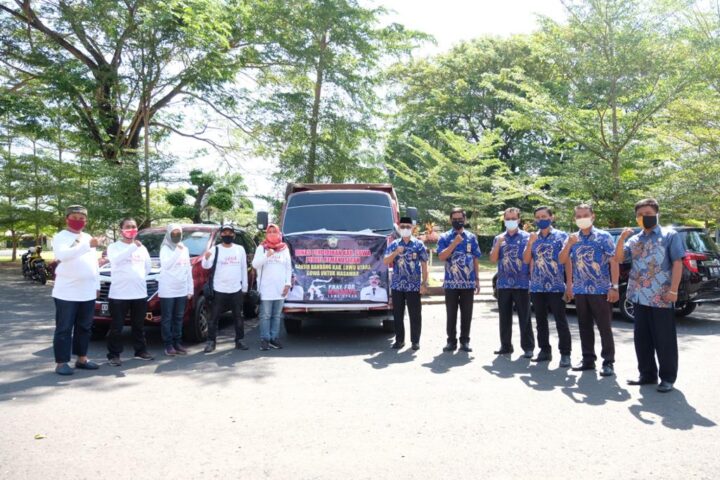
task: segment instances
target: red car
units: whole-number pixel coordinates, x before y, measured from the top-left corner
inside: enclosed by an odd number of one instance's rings
[[[209,314],[208,306],[203,295],[203,287],[207,281],[209,271],[202,268],[201,262],[202,256],[207,250],[220,242],[219,230],[220,224],[192,224],[183,226],[183,244],[189,249],[194,283],[194,296],[187,304],[184,319],[183,335],[188,342],[201,342],[207,338],[207,322]],[[161,320],[160,303],[158,295],[159,251],[166,232],[165,226],[141,230],[137,238],[148,249],[153,265],[147,280],[148,298],[146,320],[146,325],[159,325]],[[94,338],[104,338],[110,327],[111,318],[109,313],[108,296],[111,280],[111,263],[100,266],[101,288],[99,297],[96,302],[93,330]],[[247,254],[248,262],[250,290],[245,297],[244,312],[245,319],[257,316],[259,307],[259,298],[255,286],[255,276],[250,264],[256,249],[256,245],[251,235],[242,229],[236,228],[236,244],[243,246]],[[125,323],[129,325],[129,318]]]

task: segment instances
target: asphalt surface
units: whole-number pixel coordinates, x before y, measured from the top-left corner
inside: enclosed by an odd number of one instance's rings
[[[488,302],[475,304],[471,354],[440,352],[445,341],[443,305],[425,305],[422,347],[418,352],[389,350],[391,335],[366,322],[312,324],[300,334],[284,338],[286,349],[260,353],[255,322],[247,322],[248,352],[232,351],[232,328],[226,323],[217,352],[205,356],[197,344],[188,357],[162,357],[159,330],[148,329],[149,347],[157,360],[150,362],[130,359],[131,343],[128,331],[124,366],[115,369],[103,362],[98,372],[79,371],[70,378],[54,375],[51,343],[54,325],[50,288],[28,283],[6,268],[0,271],[0,460],[1,479],[242,478],[317,479],[440,478],[717,478],[719,467],[720,376],[717,372],[720,347],[720,307],[702,305],[691,318],[679,319],[680,369],[676,392],[658,394],[653,387],[627,387],[624,381],[637,375],[632,340],[632,324],[616,319],[617,378],[601,378],[593,372],[577,373],[557,368],[558,355],[550,364],[533,365],[518,356],[496,357],[491,352],[498,346],[497,313]],[[92,341],[90,358],[105,362],[103,341]],[[574,362],[579,360],[579,340],[575,318],[571,316]],[[558,341],[551,325],[551,342]]]

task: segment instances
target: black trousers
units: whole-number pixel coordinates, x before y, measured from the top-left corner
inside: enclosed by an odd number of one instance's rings
[[[563,293],[557,292],[538,292],[536,293],[531,293],[531,299],[535,314],[537,327],[537,336],[538,342],[541,352],[546,353],[551,353],[551,347],[549,341],[548,310],[553,314],[559,339],[558,348],[562,356],[571,354],[571,337],[566,315],[566,306],[563,300]]]
[[[472,317],[474,289],[445,289],[445,297],[447,320],[446,326],[448,343],[457,344],[457,317],[458,307],[460,310],[460,335],[459,339],[461,343],[469,343],[470,337],[469,338]]]
[[[583,362],[592,363],[597,359],[594,347],[595,338],[594,333],[594,325],[596,325],[600,334],[601,342],[601,356],[603,360],[603,365],[615,363],[615,348],[612,327],[612,304],[607,301],[607,294],[577,294],[575,300],[583,358]]]
[[[678,348],[674,308],[661,308],[635,304],[634,309],[635,314],[634,325],[634,341],[640,377],[645,380],[656,380],[658,376],[658,363],[660,380],[674,383],[677,377],[678,365]],[[657,365],[655,360],[657,354]]]
[[[501,349],[506,350],[513,351],[512,336],[513,312],[513,305],[515,305],[518,314],[521,348],[525,351],[532,351],[535,347],[535,343],[530,316],[530,299],[528,289],[497,289],[498,294],[499,326]]]
[[[412,343],[419,343],[421,332],[421,326],[422,322],[421,313],[421,297],[419,291],[412,291],[406,292],[404,291],[392,290],[393,312],[394,317],[395,337],[397,342],[401,343],[405,342],[404,314],[406,305],[410,319],[410,337]]]
[[[208,324],[208,340],[216,341],[219,317],[226,311],[231,310],[234,321],[235,331],[235,341],[244,339],[244,324],[242,315],[244,295],[242,291],[231,293],[225,293],[214,291],[214,298],[212,302],[210,318]]]
[[[108,334],[107,341],[108,352],[107,358],[119,357],[123,351],[122,332],[124,325],[125,318],[129,315],[131,323],[133,346],[136,355],[147,351],[144,327],[144,323],[147,311],[147,298],[126,300],[122,299],[110,299],[108,300],[111,319],[111,326]]]

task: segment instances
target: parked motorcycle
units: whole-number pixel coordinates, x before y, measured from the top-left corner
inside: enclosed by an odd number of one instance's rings
[[[21,256],[22,272],[24,277],[45,285],[49,277],[49,271],[44,259],[41,257],[42,247],[38,246],[36,247],[30,247],[27,252]]]

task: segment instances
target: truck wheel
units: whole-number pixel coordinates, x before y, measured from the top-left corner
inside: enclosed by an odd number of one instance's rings
[[[301,331],[302,323],[301,319],[293,318],[285,318],[284,321],[285,328],[288,334],[296,334]]]
[[[619,301],[619,305],[620,311],[624,319],[631,322],[634,322],[634,304],[628,300],[624,291],[621,294]]]
[[[393,333],[395,332],[394,320],[390,319],[385,319],[387,320],[383,320],[382,325],[383,331]]]
[[[195,307],[192,315],[190,319],[183,329],[183,335],[187,342],[198,343],[206,340],[208,331],[208,323],[210,312],[209,305],[204,296],[199,296],[195,302]]]
[[[697,308],[697,304],[693,302],[686,302],[676,305],[675,311],[676,315],[680,317],[684,317],[690,315]]]
[[[109,331],[109,325],[100,325],[93,323],[91,330],[91,340],[103,340],[106,338]]]

